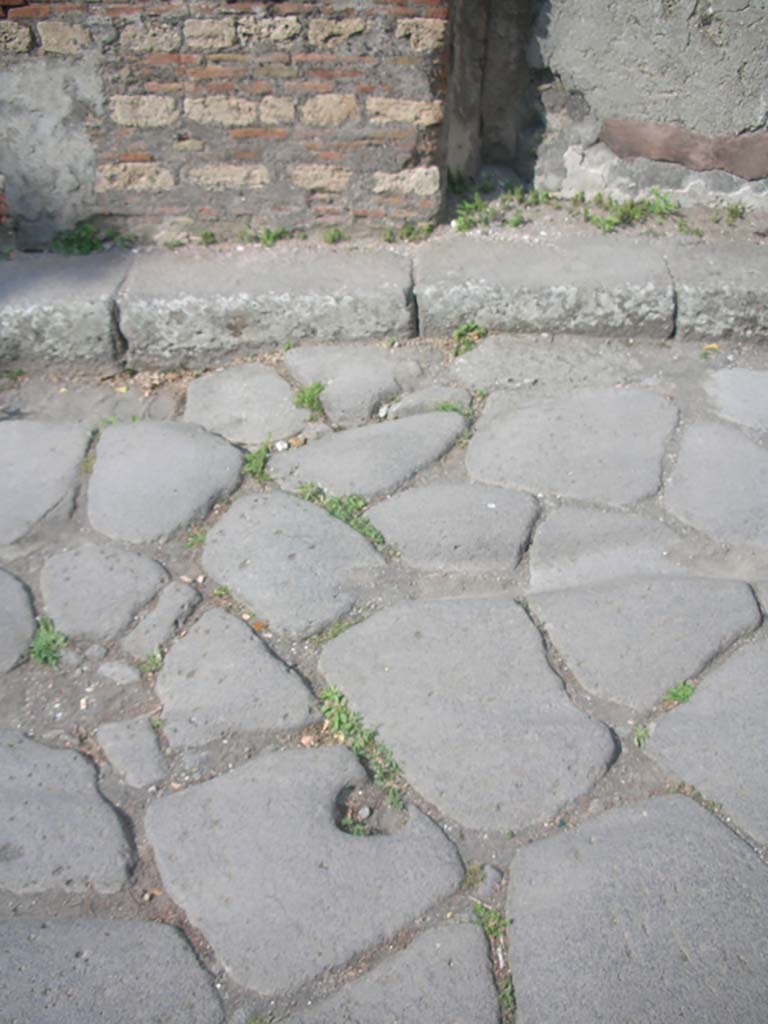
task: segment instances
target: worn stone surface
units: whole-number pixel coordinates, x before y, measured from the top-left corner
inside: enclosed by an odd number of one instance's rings
[[[83,427],[68,423],[51,424],[29,420],[7,420],[0,423],[0,477],[4,481],[0,499],[0,543],[9,544],[21,538],[42,520],[56,522],[67,518],[71,513],[79,477],[79,467],[88,443],[88,432]]]
[[[0,672],[8,671],[16,665],[25,655],[35,629],[35,621],[29,594],[23,583],[10,573],[0,569]]]
[[[165,661],[157,679],[157,692],[163,704],[164,729],[172,745],[198,746],[232,732],[243,731],[292,730],[308,724],[314,717],[312,694],[297,675],[285,667],[243,621],[218,608],[205,612],[184,637],[175,643]]]
[[[553,816],[560,807],[585,792],[605,768],[614,748],[607,730],[575,709],[546,660],[541,638],[521,608],[509,597],[484,597],[410,601],[378,613],[327,644],[318,665],[326,682],[341,689],[369,727],[377,729],[415,789],[443,812],[467,827],[513,831]]]
[[[323,251],[321,261],[312,249],[284,246],[278,251],[267,249],[212,254],[204,252],[175,253],[153,252],[138,257],[120,293],[121,327],[129,343],[129,364],[135,367],[205,363],[214,353],[245,352],[261,347],[307,339],[334,341],[411,335],[412,329],[410,268],[408,258],[386,253]]]
[[[117,338],[113,315],[113,305],[118,286],[131,260],[123,254],[103,253],[76,258],[54,255],[17,255],[13,261],[0,261],[0,360],[43,359],[59,362],[109,362],[115,358]]]
[[[157,782],[165,775],[165,766],[149,716],[142,716],[135,718],[101,725],[97,732],[97,739],[111,764],[125,779],[130,786],[141,788]]]
[[[368,497],[383,495],[393,490],[444,454],[464,430],[464,419],[459,414],[436,412],[391,422],[376,423],[326,436],[308,446],[275,456],[270,462],[272,475],[286,487],[296,487],[303,482],[314,482],[329,492],[338,495],[355,493]]]
[[[420,388],[406,395],[391,405],[388,410],[387,417],[391,419],[395,419],[437,411],[445,411],[438,408],[442,405],[449,404],[466,411],[471,410],[471,395],[466,389],[447,386],[435,385],[425,388]]]
[[[613,581],[529,597],[530,605],[575,676],[587,690],[599,696],[636,708],[647,708],[662,698],[667,689],[697,675],[713,657],[744,633],[759,626],[760,613],[749,586],[737,581],[694,578],[650,578]]]
[[[108,427],[100,438],[88,494],[88,516],[94,529],[115,539],[138,542],[161,539],[207,514],[215,501],[229,493],[237,485],[242,459],[240,453],[230,444],[192,424],[141,422]]]
[[[764,627],[755,637],[701,679],[693,698],[658,720],[647,747],[648,753],[709,799],[721,804],[726,815],[762,844],[768,844],[768,695],[768,631]]]
[[[122,662],[109,660],[102,662],[98,668],[98,674],[104,678],[109,680],[120,686],[126,686],[132,684],[139,683],[141,675],[138,669],[131,665]]]
[[[129,633],[121,641],[122,649],[137,659],[141,659],[163,647],[192,613],[201,600],[199,592],[193,587],[181,581],[175,580],[168,584],[161,592],[155,605]]]
[[[541,1024],[592,1024],[596,1022],[696,1020],[712,1024],[725,1020],[759,1024],[763,1020],[766,994],[766,940],[763,908],[768,900],[768,871],[751,849],[701,807],[681,796],[669,796],[611,811],[571,831],[522,848],[513,861],[508,907],[511,969],[520,1019]]]
[[[460,570],[470,572],[509,572],[517,565],[537,512],[536,502],[530,496],[478,484],[435,484],[407,490],[374,507],[368,516],[385,537],[387,543],[396,546],[403,561],[418,568],[434,571]]]
[[[87,426],[89,430],[103,427],[105,422],[127,422],[139,418],[166,419],[175,416],[175,400],[166,392],[156,392],[148,396],[136,387],[127,386],[121,377],[116,376],[111,383],[87,383],[72,379],[63,386],[58,376],[41,378],[31,375],[21,381],[17,390],[0,396],[0,400],[4,399],[9,413],[22,413],[26,417],[50,421],[72,421]]]
[[[768,249],[745,242],[721,242],[704,246],[685,247],[681,246],[670,247],[667,256],[670,272],[676,284],[677,304],[677,335],[684,340],[707,341],[729,339],[737,340],[750,339],[761,341],[768,340]]]
[[[205,973],[182,934],[174,928],[157,923],[95,919],[50,919],[25,917],[0,922],[0,959],[4,966],[0,987],[5,1015],[15,1024],[74,1024],[86,1020],[117,1024],[133,1024],[136,1020],[161,1021],[165,1024],[219,1024],[223,1019],[222,1007]]]
[[[362,536],[318,507],[300,499],[280,493],[270,493],[239,498],[208,533],[203,554],[205,571],[236,593],[259,618],[266,619],[274,630],[306,636],[322,629],[351,608],[354,600],[350,585],[354,569],[369,571],[382,563],[381,558]]]
[[[329,347],[313,346],[291,349],[285,356],[285,364],[290,374],[303,386],[319,381],[325,386],[320,397],[326,414],[333,423],[346,425],[368,419],[386,401],[413,387],[421,375],[421,367],[415,359],[396,349],[388,349],[366,345],[346,345]]]
[[[239,444],[261,445],[269,436],[275,441],[298,433],[310,417],[308,412],[295,406],[291,389],[288,383],[270,368],[255,363],[236,366],[211,373],[192,381],[188,387],[184,417],[187,422],[196,423]]]
[[[612,505],[624,505],[654,494],[661,486],[661,463],[665,444],[678,418],[675,406],[654,392],[637,389],[587,389],[574,394],[514,407],[505,415],[482,417],[467,452],[467,468],[471,479],[487,483],[549,493]]]
[[[623,577],[655,576],[684,572],[683,568],[675,561],[674,552],[680,545],[676,534],[660,520],[632,513],[609,510],[562,506],[551,510],[537,526],[529,556],[530,587],[534,590],[558,589]]]
[[[721,417],[760,431],[768,431],[768,371],[735,367],[714,372],[706,383],[706,387]]]
[[[736,428],[719,424],[702,422],[691,425],[684,431],[676,464],[665,487],[664,503],[668,510],[684,521],[703,530],[724,543],[768,545],[768,517],[764,514],[768,503],[768,450],[754,443]]]
[[[41,575],[41,585],[46,613],[52,618],[57,628],[69,636],[98,640],[112,639],[129,624],[134,615],[153,598],[167,578],[167,573],[159,563],[142,555],[108,544],[99,546],[89,543],[57,552],[45,562]]]
[[[368,1024],[390,1024],[393,1020],[401,1024],[440,1024],[470,1020],[479,1024],[495,1024],[498,1019],[498,1003],[489,964],[487,946],[481,930],[475,925],[461,924],[450,927],[440,927],[417,937],[406,950],[396,953],[332,996],[290,1017],[291,1024],[338,1024],[342,1021],[364,1021]]]
[[[234,980],[265,995],[291,989],[390,936],[460,884],[462,873],[459,859],[452,845],[426,817],[411,806],[405,826],[394,834],[362,838],[342,832],[334,822],[334,804],[340,790],[365,778],[359,763],[346,748],[323,748],[312,751],[294,750],[264,754],[229,774],[151,803],[147,813],[147,827],[165,887],[207,937]]]
[[[537,245],[472,237],[451,237],[449,242],[437,242],[414,255],[415,285],[421,333],[427,337],[448,334],[465,322],[473,321],[490,330],[535,333],[553,331],[565,333],[660,338],[670,337],[673,329],[673,290],[660,251],[630,239],[568,236]]]
[[[33,742],[10,730],[2,730],[0,737],[0,888],[19,894],[58,890],[82,892],[91,887],[100,892],[115,892],[125,884],[130,853],[117,817],[98,793],[94,767],[73,750],[54,750]]]

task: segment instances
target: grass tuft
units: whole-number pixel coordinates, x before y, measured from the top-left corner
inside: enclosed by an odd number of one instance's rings
[[[324,385],[321,381],[316,381],[299,390],[295,396],[294,401],[295,406],[299,408],[305,408],[310,412],[312,420],[324,416],[324,410],[320,396],[324,389]]]
[[[270,451],[270,436],[254,451],[246,453],[243,460],[242,472],[263,483],[269,481],[270,477],[266,469]]]
[[[30,643],[28,650],[30,658],[40,664],[55,667],[59,664],[62,649],[67,645],[68,637],[56,629],[52,620],[46,617],[39,617],[37,621],[37,627]]]
[[[299,496],[306,500],[318,505],[331,515],[355,530],[371,542],[375,547],[380,548],[385,546],[385,540],[383,536],[370,521],[365,514],[367,507],[366,499],[359,495],[336,496],[328,494],[315,483],[301,483],[298,489]]]

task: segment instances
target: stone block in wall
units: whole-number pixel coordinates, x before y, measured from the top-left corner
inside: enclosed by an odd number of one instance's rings
[[[26,25],[8,21],[0,21],[0,52],[21,54],[26,52],[32,47],[32,36],[31,29]]]
[[[40,21],[37,26],[40,37],[42,50],[48,53],[64,55],[78,55],[90,44],[90,38],[88,32],[83,26],[62,21]]]
[[[309,41],[312,46],[326,47],[345,42],[353,36],[363,33],[366,29],[368,23],[361,17],[333,19],[316,17],[310,20],[308,33]]]
[[[293,122],[295,115],[295,101],[287,97],[268,95],[263,98],[259,105],[259,115],[262,123],[268,125],[286,124]]]
[[[191,50],[214,50],[225,49],[233,46],[236,40],[235,24],[233,19],[206,19],[192,18],[184,21],[184,42]]]
[[[120,125],[139,127],[157,127],[169,125],[178,120],[179,114],[176,99],[167,96],[151,94],[145,95],[114,95],[110,101],[111,118]]]
[[[422,101],[395,99],[378,96],[372,96],[367,101],[367,112],[371,121],[376,124],[398,122],[413,124],[419,127],[427,127],[438,124],[442,121],[443,113],[443,105],[441,101]]]
[[[395,29],[395,38],[408,38],[413,50],[420,53],[427,53],[440,49],[444,42],[446,30],[446,24],[443,20],[432,18],[410,17],[398,19]]]
[[[344,190],[351,176],[350,172],[341,167],[318,164],[294,164],[289,169],[289,174],[294,184],[311,191],[317,191],[340,192]]]
[[[290,43],[302,34],[302,23],[298,17],[292,16],[269,17],[245,16],[239,19],[237,29],[239,39],[242,44],[247,46],[267,41],[277,45]]]
[[[97,193],[116,191],[162,192],[172,189],[175,183],[172,172],[167,168],[157,164],[144,162],[121,162],[101,165],[97,170],[95,189]]]
[[[160,53],[177,51],[181,42],[181,33],[177,26],[157,20],[133,23],[127,25],[121,30],[119,43],[122,50],[149,53],[156,52]]]
[[[359,110],[356,98],[350,94],[327,93],[312,97],[305,102],[302,108],[302,118],[305,123],[322,127],[337,127],[359,117]]]
[[[264,165],[249,165],[233,163],[212,163],[192,167],[189,171],[189,179],[194,183],[205,188],[216,190],[237,189],[261,189],[269,182],[269,172]]]
[[[427,197],[437,195],[440,190],[440,173],[438,167],[417,167],[393,173],[381,172],[374,172],[373,193],[380,193],[393,192],[407,195],[410,194]]]
[[[207,96],[205,97],[187,97],[184,102],[184,113],[190,120],[205,124],[218,124],[226,126],[244,126],[259,123],[259,108],[256,102],[236,97],[220,96]]]

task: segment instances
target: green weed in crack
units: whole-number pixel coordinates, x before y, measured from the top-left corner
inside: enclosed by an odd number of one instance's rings
[[[46,617],[41,617],[36,620],[38,624],[29,646],[28,651],[30,658],[39,664],[54,667],[58,666],[62,650],[68,642],[67,636],[56,629],[52,620]]]
[[[322,417],[324,413],[322,402],[320,397],[324,388],[324,384],[319,381],[315,381],[299,390],[294,398],[294,403],[297,408],[304,408],[308,410],[312,419],[316,419]]]
[[[313,483],[301,483],[298,489],[299,496],[305,500],[318,505],[331,515],[351,527],[371,542],[375,547],[380,548],[385,547],[385,539],[365,515],[368,506],[364,497],[355,494],[343,496],[336,496],[328,494],[319,486]]]
[[[270,481],[270,477],[266,469],[270,451],[270,436],[255,451],[247,452],[244,456],[242,467],[242,473],[248,475],[262,483]]]

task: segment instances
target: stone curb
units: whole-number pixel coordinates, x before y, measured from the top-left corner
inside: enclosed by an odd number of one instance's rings
[[[472,319],[489,330],[523,334],[544,332],[638,338],[719,341],[731,339],[768,340],[768,247],[739,242],[710,244],[617,237],[497,240],[473,235],[435,239],[407,253],[384,250],[322,250],[289,244],[273,249],[110,252],[83,257],[23,255],[0,265],[0,360],[123,361],[132,368],[204,365],[214,359],[305,340],[324,342],[445,335]]]

